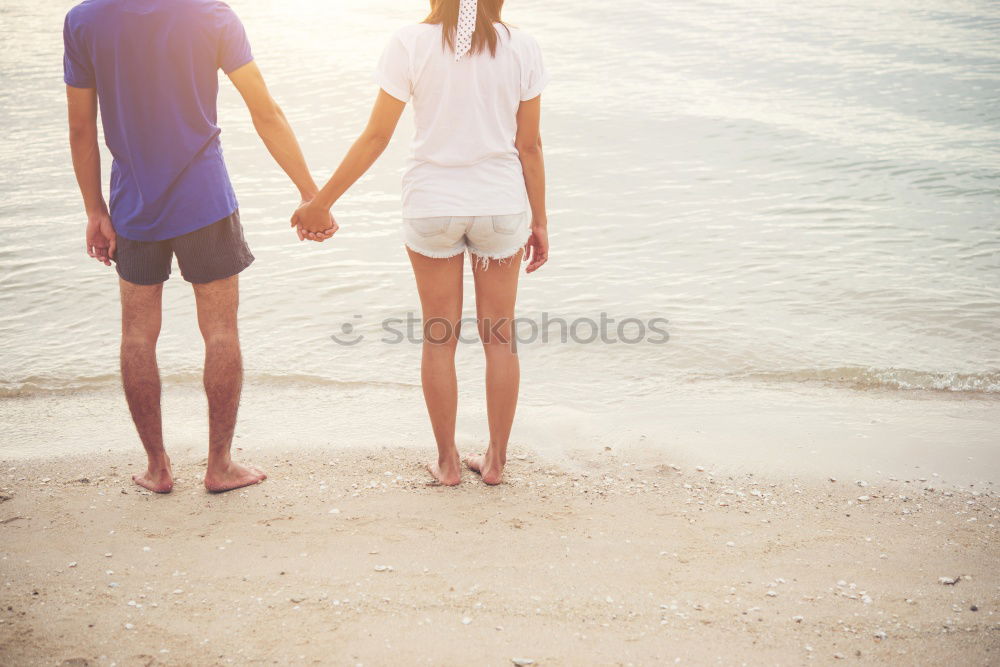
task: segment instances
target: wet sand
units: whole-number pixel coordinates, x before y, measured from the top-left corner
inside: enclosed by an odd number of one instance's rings
[[[679,462],[711,466],[721,471],[825,479],[830,476],[874,480],[930,478],[936,483],[995,490],[1000,482],[1000,449],[996,435],[1000,416],[1000,399],[948,392],[900,392],[850,391],[828,386],[731,382],[666,385],[654,409],[622,401],[589,411],[564,405],[535,386],[524,385],[511,442],[529,446],[541,456],[558,459],[577,450],[654,451]],[[243,390],[236,442],[262,453],[294,449],[339,450],[357,443],[368,447],[399,446],[426,452],[432,437],[419,384],[328,383],[312,377],[262,381],[251,373]],[[95,386],[56,392],[38,390],[15,396],[0,396],[0,420],[6,428],[0,447],[0,458],[17,460],[105,452],[133,454],[139,446],[117,376],[109,375]],[[163,401],[164,432],[171,453],[203,454],[207,437],[207,410],[199,373],[165,378]],[[457,435],[460,443],[482,443],[488,430],[481,377],[462,385]]]
[[[713,663],[786,664],[849,662],[889,664],[996,665],[1000,651],[1000,586],[996,492],[945,487],[934,480],[768,479],[673,462],[661,454],[601,449],[557,459],[515,448],[505,485],[488,489],[470,473],[456,490],[427,485],[422,453],[411,448],[259,451],[248,459],[271,474],[265,484],[225,495],[211,496],[201,487],[202,457],[192,451],[175,453],[176,491],[157,497],[134,486],[129,478],[142,464],[141,453],[4,461],[0,474],[0,663],[14,665],[287,664],[510,664],[520,658],[540,665]]]

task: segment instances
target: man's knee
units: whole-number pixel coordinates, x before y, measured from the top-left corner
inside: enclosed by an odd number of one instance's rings
[[[211,353],[229,355],[240,355],[240,344],[238,330],[235,322],[215,321],[202,321],[200,329],[204,341],[206,352]]]
[[[121,340],[121,349],[123,353],[139,354],[144,353],[155,352],[159,333],[159,328],[151,328],[131,327],[123,332]]]
[[[216,329],[203,329],[202,333],[206,348],[215,349],[232,349],[239,350],[240,345],[238,331],[234,328],[220,328]]]

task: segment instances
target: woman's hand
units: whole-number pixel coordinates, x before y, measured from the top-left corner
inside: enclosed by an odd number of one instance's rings
[[[367,127],[354,143],[331,178],[311,202],[302,204],[292,217],[291,224],[296,227],[300,240],[324,241],[332,236],[339,228],[329,210],[339,199],[371,166],[387,146],[405,106],[405,102],[394,98],[385,91],[380,90]]]
[[[291,218],[291,226],[296,228],[297,234],[300,240],[309,240],[321,242],[330,238],[339,228],[329,210],[313,202],[302,202]]]
[[[540,268],[548,261],[549,251],[549,244],[547,230],[547,224],[540,224],[533,222],[531,229],[531,234],[525,246],[524,260],[527,264],[526,272],[531,273]]]

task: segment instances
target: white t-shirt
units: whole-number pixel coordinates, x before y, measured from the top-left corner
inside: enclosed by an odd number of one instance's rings
[[[377,67],[376,82],[385,92],[406,103],[412,96],[416,127],[411,161],[403,179],[403,218],[503,215],[525,212],[528,207],[522,169],[514,143],[517,130],[516,116],[520,102],[539,96],[548,80],[537,41],[520,30],[497,25],[499,39],[495,58],[487,51],[455,61],[453,52],[442,45],[442,26],[418,23],[401,29],[392,37]]]

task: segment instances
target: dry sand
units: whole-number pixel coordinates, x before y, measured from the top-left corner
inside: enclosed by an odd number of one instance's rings
[[[978,665],[1000,664],[1000,588],[997,495],[989,490],[934,488],[934,481],[902,480],[859,486],[858,480],[767,480],[672,465],[660,455],[603,451],[555,461],[515,449],[505,485],[488,489],[470,473],[459,489],[427,486],[421,453],[410,448],[260,454],[252,459],[272,476],[261,486],[213,497],[200,487],[201,461],[192,456],[175,459],[176,492],[154,497],[131,484],[129,475],[142,465],[139,453],[7,462],[0,469],[0,664],[11,665],[287,664],[512,664],[515,658],[540,665],[621,664],[757,664],[848,663]]]

